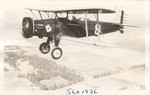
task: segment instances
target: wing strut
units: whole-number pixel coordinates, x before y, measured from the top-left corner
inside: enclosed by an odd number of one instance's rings
[[[100,25],[99,21],[99,13],[97,11],[97,16],[96,21],[97,19],[97,25]],[[98,38],[100,42],[100,34],[98,34]],[[102,26],[100,26],[100,27],[101,27]],[[100,31],[101,31],[101,30],[100,29]]]
[[[97,20],[97,24],[99,24],[100,25],[100,23],[99,23],[99,13],[97,12],[97,17],[96,20]],[[103,33],[102,30],[100,29],[100,34],[102,34],[103,37]],[[100,41],[100,35],[98,35],[98,37]],[[100,26],[101,27],[101,26]]]
[[[88,11],[84,12],[85,14],[85,23],[86,35],[86,36],[89,41],[88,36],[88,30],[87,17]]]
[[[34,14],[32,10],[30,9],[31,12],[34,18],[37,19],[37,18]]]
[[[40,11],[38,11],[41,18],[42,21],[43,19]]]

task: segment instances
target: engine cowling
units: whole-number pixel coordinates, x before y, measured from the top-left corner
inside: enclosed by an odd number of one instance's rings
[[[34,30],[34,23],[33,19],[29,17],[25,17],[24,19],[23,17],[22,24],[22,36],[25,38],[31,38],[33,36]]]

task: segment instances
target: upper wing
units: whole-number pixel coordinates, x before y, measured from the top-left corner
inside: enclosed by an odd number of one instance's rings
[[[81,9],[73,9],[59,10],[45,10],[31,9],[27,8],[25,9],[37,11],[48,12],[59,13],[66,12],[70,14],[83,14],[84,12],[88,12],[88,14],[97,13],[115,13],[115,11],[113,10],[101,8],[97,8],[83,9],[85,8]]]

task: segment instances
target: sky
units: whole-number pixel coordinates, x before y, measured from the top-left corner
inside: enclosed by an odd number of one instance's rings
[[[117,0],[106,1],[98,0],[86,0],[82,1],[76,0],[77,1],[67,0],[60,0],[62,1],[56,0],[55,1],[51,0],[52,1],[46,0],[43,1],[39,0],[23,0],[19,1],[13,0],[10,1],[6,0],[4,3],[3,1],[1,6],[4,11],[4,22],[10,22],[15,23],[14,20],[18,19],[18,21],[22,21],[23,12],[25,11],[25,8],[43,9],[48,10],[66,9],[81,8],[90,8],[94,7],[99,8],[105,8],[118,11],[119,10],[124,10],[127,15],[127,24],[135,25],[140,26],[144,26],[145,24],[145,12],[148,12],[148,9],[146,5],[145,4],[149,1],[145,0],[133,0],[129,1]],[[100,17],[100,20],[109,21],[107,22],[111,21],[115,22],[117,20],[121,18],[117,16],[112,16],[112,17],[108,15],[105,15]],[[8,24],[6,23],[5,23],[3,24]]]

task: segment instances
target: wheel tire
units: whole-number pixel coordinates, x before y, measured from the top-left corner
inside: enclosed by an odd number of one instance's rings
[[[57,47],[53,49],[51,53],[52,58],[54,59],[58,59],[62,56],[63,52],[61,48]],[[59,53],[57,53],[58,50]],[[56,52],[57,56],[55,54]]]
[[[34,23],[32,19],[28,17],[24,17],[26,18],[23,18],[22,25],[22,36],[25,38],[29,38],[33,36],[33,30],[34,32],[33,26],[34,28]]]
[[[123,34],[125,32],[122,30],[120,30],[120,33]]]
[[[50,45],[46,43],[42,43],[39,47],[39,51],[40,50],[42,54],[47,54],[50,50]]]

